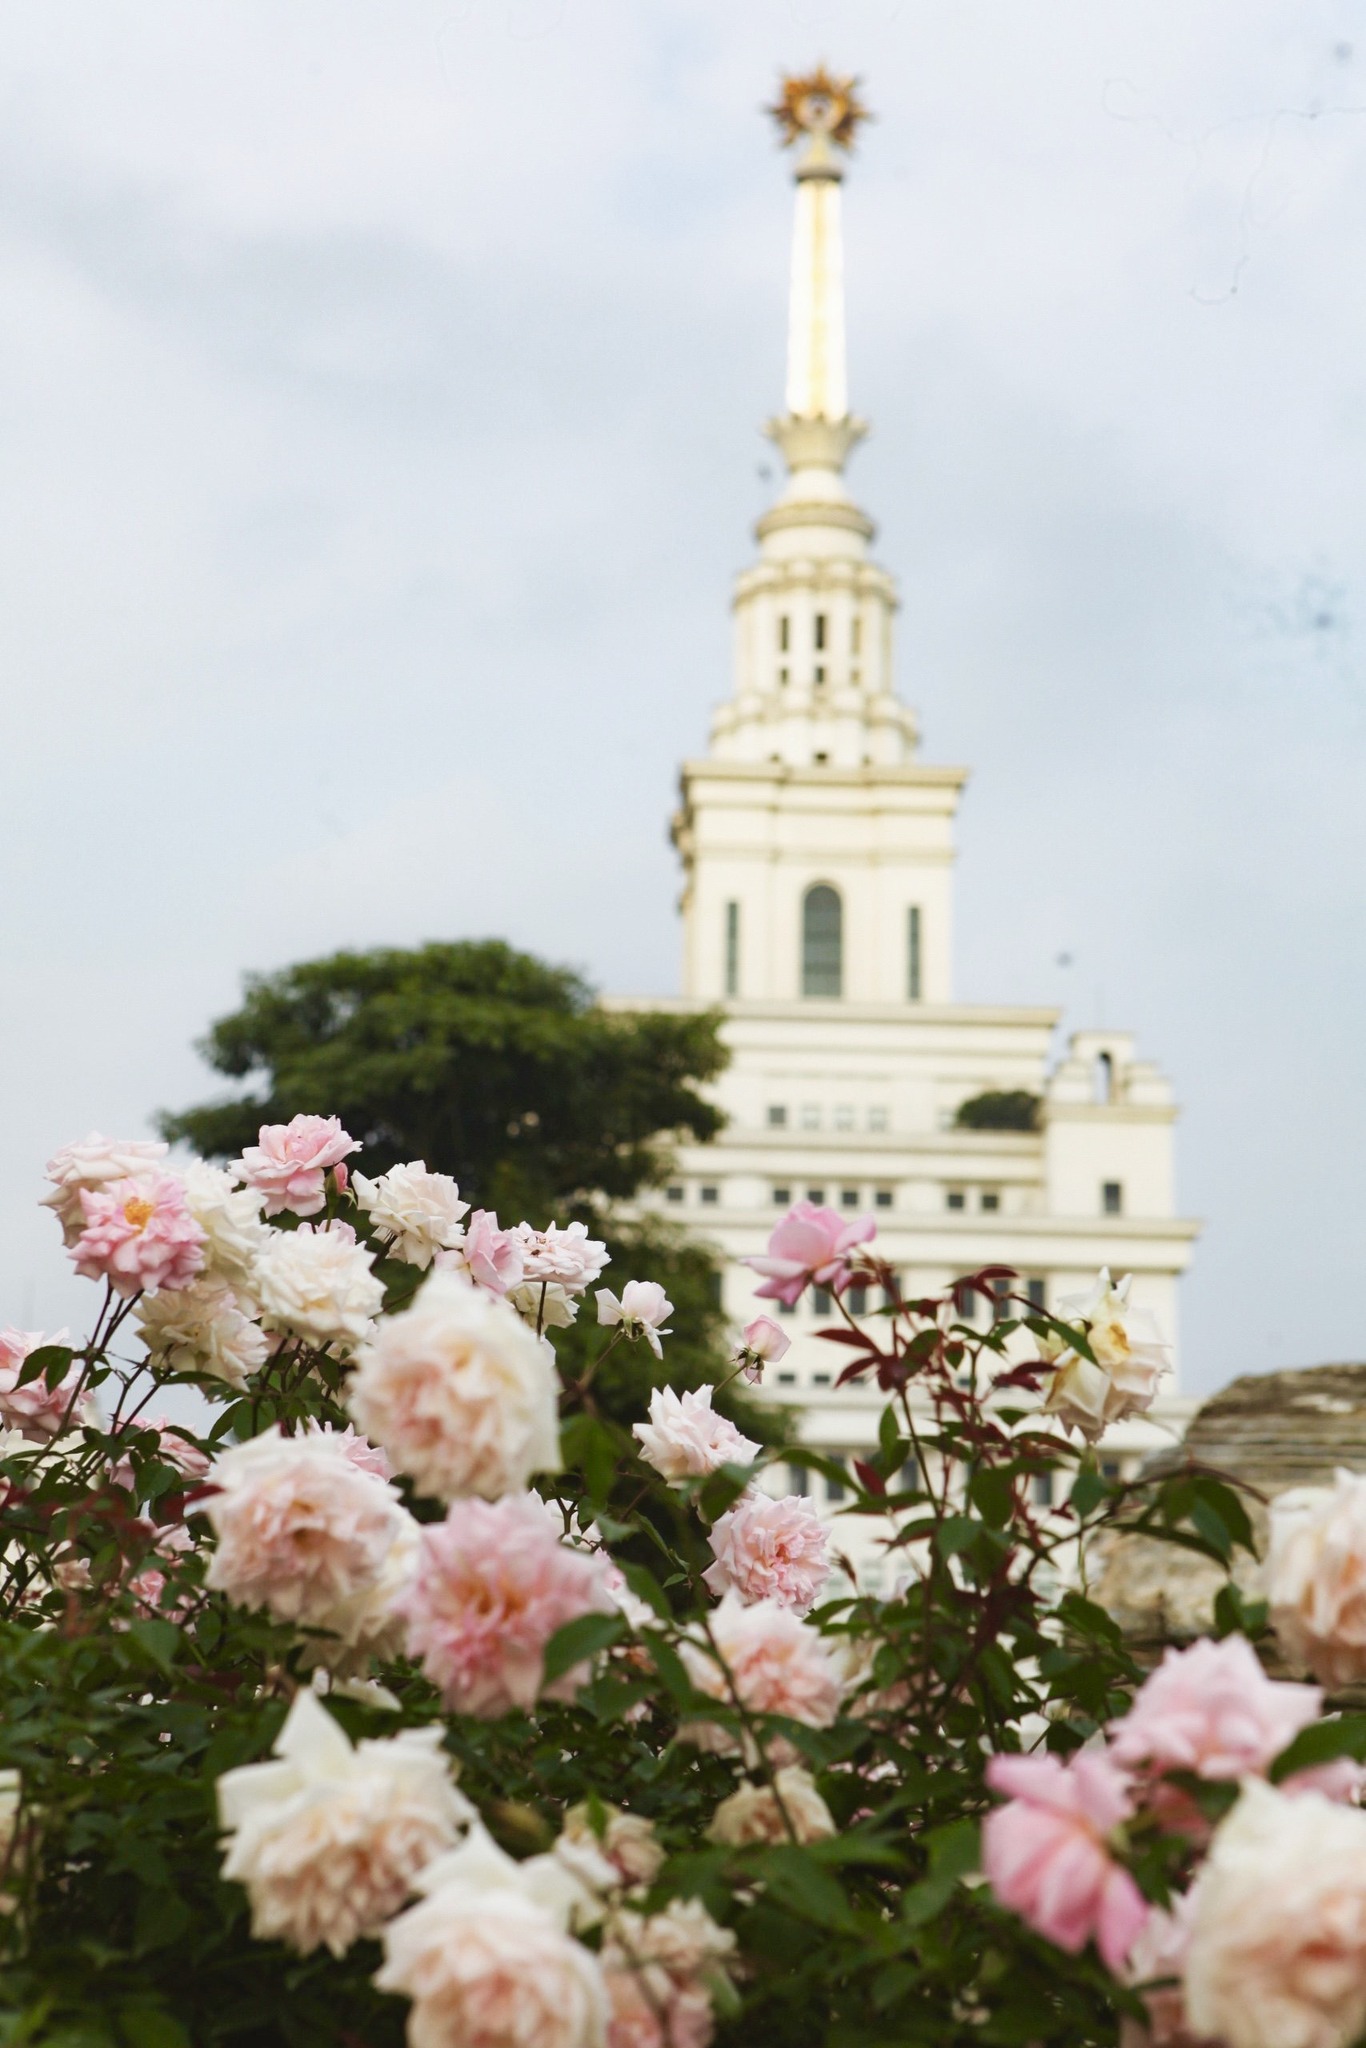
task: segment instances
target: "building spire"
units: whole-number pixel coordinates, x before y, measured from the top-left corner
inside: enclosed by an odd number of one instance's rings
[[[849,414],[846,365],[840,191],[843,174],[838,152],[851,150],[860,123],[869,117],[857,96],[857,79],[835,79],[822,64],[805,76],[783,78],[778,99],[768,110],[779,126],[784,146],[804,144],[795,169],[797,187],[790,282],[786,414],[768,429],[783,449],[790,471],[814,466],[839,471],[850,446],[866,429]]]

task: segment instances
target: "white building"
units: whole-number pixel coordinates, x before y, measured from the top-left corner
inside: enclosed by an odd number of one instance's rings
[[[733,693],[715,712],[707,754],[684,764],[673,836],[683,864],[683,994],[676,1008],[721,1008],[732,1062],[714,1092],[729,1121],[715,1144],[684,1149],[661,1206],[725,1254],[724,1302],[738,1325],[756,1313],[753,1275],[735,1261],[763,1249],[774,1220],[798,1198],[876,1216],[879,1248],[915,1293],[938,1292],[953,1277],[991,1263],[1015,1267],[1046,1304],[1087,1287],[1101,1265],[1134,1276],[1134,1296],[1177,1339],[1177,1279],[1188,1263],[1198,1225],[1174,1214],[1172,1089],[1124,1031],[1075,1032],[1061,1062],[1051,1065],[1057,1010],[955,1003],[952,934],[955,813],[967,771],[921,760],[915,715],[893,694],[894,579],[869,556],[875,527],[848,492],[844,464],[867,427],[847,409],[838,160],[859,118],[851,89],[820,74],[786,88],[785,125],[803,147],[797,166],[785,413],[767,427],[786,460],[787,484],[757,525],[758,557],[735,581]],[[819,1306],[805,1303],[786,1323],[796,1340],[767,1391],[802,1408],[807,1440],[843,1454],[871,1443],[882,1398],[831,1386],[843,1357],[811,1336]],[[1040,1098],[1037,1129],[973,1129],[955,1122],[965,1101],[1018,1091]],[[1191,1406],[1172,1393],[1153,1421],[1127,1424],[1106,1440],[1106,1456],[1124,1462],[1180,1429]]]

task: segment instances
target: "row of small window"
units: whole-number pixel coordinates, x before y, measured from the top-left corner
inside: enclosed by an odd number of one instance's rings
[[[838,1192],[838,1207],[857,1211],[865,1200],[858,1187],[843,1187]],[[771,1191],[771,1199],[774,1206],[786,1209],[791,1206],[795,1198],[792,1186],[774,1185]],[[720,1201],[719,1185],[706,1183],[698,1187],[698,1198],[704,1206],[717,1206]],[[880,1209],[890,1209],[893,1205],[893,1191],[888,1187],[873,1190],[871,1206]],[[827,1200],[827,1191],[822,1185],[804,1189],[802,1198],[819,1207],[825,1207]],[[686,1198],[686,1186],[673,1182],[666,1187],[666,1200],[673,1205],[682,1205]]]
[[[848,1490],[844,1483],[832,1476],[814,1474],[806,1466],[788,1465],[787,1478],[790,1492],[805,1497],[814,1489],[821,1489],[827,1502],[837,1503],[846,1498]],[[1045,1508],[1063,1504],[1070,1482],[1066,1473],[1038,1472],[1031,1479],[1030,1492],[1034,1505]],[[1122,1479],[1125,1475],[1122,1463],[1117,1460],[1105,1460],[1100,1467],[1102,1476],[1111,1481]],[[832,1463],[843,1466],[845,1461],[839,1454],[826,1452],[825,1456]]]
[[[812,647],[815,652],[826,652],[831,642],[828,614],[817,612],[812,619]],[[781,614],[777,622],[777,644],[779,653],[793,652],[793,638],[790,615]],[[849,651],[857,656],[861,651],[861,618],[855,614],[850,623]]]
[[[819,1104],[803,1104],[798,1112],[795,1126],[805,1131],[817,1131],[822,1128],[823,1110]],[[857,1113],[854,1105],[836,1105],[831,1113],[832,1128],[837,1131],[854,1131],[857,1127]],[[886,1133],[890,1127],[890,1112],[885,1105],[872,1105],[866,1111],[866,1129],[871,1133]],[[770,1128],[789,1128],[789,1106],[771,1103],[767,1108],[767,1123]]]
[[[801,903],[801,993],[805,998],[841,998],[843,991],[842,899],[836,889],[821,882],[807,889]],[[724,958],[724,987],[727,997],[741,996],[741,906],[735,899],[725,903]],[[922,915],[920,906],[911,905],[906,912],[905,992],[908,1000],[920,1001],[922,993]]]
[[[977,1324],[985,1316],[990,1322],[1017,1317],[1027,1311],[1018,1296],[1022,1292],[1030,1310],[1042,1311],[1046,1308],[1047,1288],[1044,1276],[1027,1276],[1021,1289],[1003,1280],[991,1293],[975,1293],[967,1299],[958,1320]],[[889,1307],[895,1298],[884,1290],[854,1284],[842,1298],[850,1314],[856,1318],[866,1315],[872,1307]],[[831,1295],[825,1288],[813,1287],[810,1298],[812,1312],[818,1317],[830,1315],[834,1306]],[[916,1288],[903,1276],[900,1284],[902,1300],[918,1298]],[[796,1385],[796,1374],[779,1372],[777,1378],[779,1385]],[[796,1315],[796,1307],[779,1301],[779,1315]],[[828,1385],[828,1375],[812,1374],[811,1384]]]

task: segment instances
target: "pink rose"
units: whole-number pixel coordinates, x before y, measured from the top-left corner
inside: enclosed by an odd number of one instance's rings
[[[829,1535],[813,1501],[794,1495],[776,1499],[756,1492],[746,1494],[716,1522],[710,1537],[715,1561],[703,1574],[704,1582],[717,1597],[732,1589],[747,1603],[769,1598],[801,1615],[811,1608],[830,1574]]]
[[[248,1147],[236,1167],[243,1179],[263,1195],[266,1216],[288,1211],[300,1216],[311,1216],[325,1208],[325,1173],[361,1147],[342,1127],[339,1119],[299,1114],[287,1124],[261,1126],[256,1147]]]
[[[761,1383],[765,1364],[780,1361],[790,1347],[790,1338],[771,1318],[761,1315],[747,1325],[732,1355],[732,1362],[748,1382],[755,1384]]]
[[[767,1253],[740,1261],[766,1277],[768,1283],[756,1289],[757,1296],[795,1304],[809,1282],[840,1292],[849,1279],[849,1253],[858,1245],[870,1241],[876,1234],[876,1222],[869,1216],[846,1219],[833,1210],[802,1201],[789,1211],[772,1232]]]
[[[1113,1860],[1106,1838],[1134,1811],[1125,1778],[1105,1756],[1081,1751],[1066,1763],[1051,1755],[996,1755],[987,1766],[987,1783],[1009,1801],[987,1815],[983,1824],[983,1870],[999,1900],[1040,1934],[1068,1953],[1077,1954],[1093,1936],[1104,1962],[1111,1971],[1120,1970],[1146,1922],[1148,1908],[1132,1877]]]
[[[45,1171],[54,1188],[40,1202],[55,1212],[62,1227],[65,1246],[72,1247],[86,1226],[80,1199],[81,1190],[93,1191],[115,1180],[140,1179],[153,1173],[169,1148],[161,1141],[115,1141],[92,1131],[85,1140],[63,1147],[48,1161]]]
[[[32,1442],[46,1442],[63,1427],[69,1415],[73,1395],[81,1370],[74,1362],[56,1387],[49,1389],[42,1374],[21,1388],[18,1383],[21,1366],[34,1350],[47,1345],[66,1345],[70,1338],[65,1330],[50,1338],[38,1332],[23,1332],[10,1328],[0,1331],[0,1424],[19,1431]]]
[[[610,1261],[604,1243],[590,1238],[584,1223],[575,1222],[563,1227],[551,1223],[544,1231],[535,1231],[526,1222],[518,1226],[518,1235],[523,1247],[525,1280],[529,1282],[556,1282],[572,1293],[580,1293],[597,1278]]]
[[[1269,1679],[1250,1644],[1238,1635],[1219,1642],[1201,1639],[1185,1650],[1167,1649],[1162,1662],[1137,1691],[1127,1715],[1111,1724],[1111,1753],[1117,1764],[1161,1771],[1186,1770],[1212,1781],[1236,1780],[1251,1773],[1262,1774],[1302,1729],[1318,1718],[1323,1696],[1318,1687]]]
[[[517,1231],[500,1229],[496,1212],[477,1210],[472,1214],[459,1242],[435,1255],[434,1263],[438,1268],[463,1272],[471,1283],[488,1293],[503,1296],[522,1283],[524,1268],[524,1247]]]
[[[424,1671],[455,1711],[492,1719],[517,1707],[530,1711],[538,1697],[571,1698],[586,1676],[586,1666],[575,1666],[548,1687],[543,1686],[544,1652],[549,1639],[562,1625],[590,1612],[616,1612],[606,1582],[607,1560],[601,1555],[572,1548],[558,1540],[541,1501],[529,1495],[510,1495],[493,1504],[470,1498],[453,1503],[444,1522],[422,1526],[415,1575],[394,1610],[408,1622],[408,1654],[422,1659]]]
[[[645,1337],[656,1358],[662,1359],[661,1336],[669,1333],[663,1326],[673,1307],[660,1283],[631,1281],[623,1287],[620,1301],[611,1290],[597,1289],[598,1323],[603,1326],[620,1326],[628,1338]]]
[[[204,1266],[206,1233],[190,1212],[183,1183],[173,1176],[161,1175],[140,1180],[126,1179],[79,1193],[86,1225],[70,1251],[77,1271],[87,1278],[106,1278],[117,1293],[125,1296],[186,1288]]]
[[[820,1635],[789,1608],[767,1598],[746,1606],[732,1590],[710,1617],[710,1637],[681,1643],[680,1653],[694,1688],[716,1702],[731,1706],[736,1695],[748,1713],[780,1715],[814,1727],[830,1727],[838,1714],[842,1690],[839,1674]],[[679,1727],[679,1738],[707,1751],[730,1754],[744,1746],[732,1730],[715,1722],[700,1720]],[[791,1746],[780,1738],[767,1746],[774,1762],[792,1761]]]
[[[678,1394],[671,1388],[655,1388],[651,1394],[648,1422],[633,1424],[633,1433],[641,1444],[640,1456],[668,1481],[708,1475],[724,1464],[750,1465],[759,1454],[761,1446],[743,1436],[732,1422],[714,1412],[711,1404],[713,1388],[709,1385]]]

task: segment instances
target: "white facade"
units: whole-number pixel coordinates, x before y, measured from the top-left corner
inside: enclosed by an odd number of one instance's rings
[[[894,580],[868,555],[874,527],[847,492],[843,464],[865,427],[847,412],[839,219],[841,166],[818,124],[799,165],[790,316],[787,414],[768,427],[787,460],[787,485],[756,527],[759,555],[734,586],[734,691],[715,713],[707,756],[685,763],[673,833],[683,866],[683,1008],[722,1008],[731,1063],[714,1090],[728,1124],[715,1144],[684,1149],[661,1207],[725,1254],[724,1302],[738,1325],[756,1313],[753,1275],[735,1261],[763,1249],[774,1220],[803,1197],[877,1218],[879,1247],[914,1293],[939,1292],[951,1278],[990,1263],[1013,1266],[1048,1305],[1087,1287],[1101,1265],[1134,1276],[1134,1295],[1177,1341],[1177,1279],[1188,1263],[1198,1226],[1174,1214],[1172,1090],[1123,1031],[1076,1032],[1061,1063],[1051,1064],[1056,1010],[955,1004],[952,991],[954,818],[967,770],[920,761],[915,716],[893,695]],[[873,1443],[881,1396],[831,1387],[843,1357],[809,1334],[824,1317],[807,1301],[785,1323],[797,1341],[770,1379],[769,1396],[801,1405],[806,1440],[844,1455]],[[975,1131],[954,1123],[961,1104],[986,1092],[1026,1091],[1043,1099],[1037,1131]],[[1121,1426],[1104,1450],[1123,1465],[1182,1429],[1189,1407],[1173,1390],[1152,1420]]]

